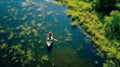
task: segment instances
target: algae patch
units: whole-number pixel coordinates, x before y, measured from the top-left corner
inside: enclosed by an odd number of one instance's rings
[[[47,61],[49,60],[48,55],[44,55],[40,58],[42,59],[40,60]]]

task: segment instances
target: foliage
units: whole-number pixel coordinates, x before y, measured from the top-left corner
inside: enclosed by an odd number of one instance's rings
[[[113,60],[106,60],[106,63],[103,64],[103,67],[117,67],[114,62]]]
[[[107,13],[111,12],[111,11],[116,9],[116,6],[115,5],[120,1],[118,0],[103,0],[105,1],[101,0],[97,0],[100,1],[96,4],[98,5],[97,8],[98,10],[96,11],[101,11],[105,13]]]
[[[120,30],[120,12],[118,11],[112,11],[110,14],[110,16],[106,16],[105,19],[105,24],[106,36],[108,36],[109,39],[120,39],[120,34],[119,36]]]
[[[120,3],[116,3],[115,7],[116,5],[116,9],[120,10]]]
[[[100,51],[104,52],[106,54],[107,58],[107,59],[103,65],[103,67],[116,67],[116,65],[119,65],[120,55],[119,57],[120,51],[120,43],[118,39],[120,38],[120,34],[119,36],[120,30],[120,22],[119,24],[120,18],[120,12],[116,10],[117,11],[112,11],[117,8],[116,7],[116,5],[118,9],[119,7],[119,0],[90,0],[61,0],[62,1],[58,1],[60,2],[64,5],[68,7],[67,14],[72,18],[73,22],[70,24],[73,26],[78,25],[78,24],[86,29],[86,33],[87,31],[92,37],[92,39],[96,45],[97,46],[99,47]],[[97,7],[97,11],[101,11],[108,14],[111,11],[110,16],[106,16],[103,13],[103,17],[105,16],[105,23],[104,21],[100,21],[100,20],[104,20],[104,18],[99,18],[99,13],[95,11],[96,9]]]

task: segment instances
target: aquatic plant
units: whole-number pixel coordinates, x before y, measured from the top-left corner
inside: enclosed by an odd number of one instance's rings
[[[100,62],[96,61],[95,60],[95,64],[98,64]]]
[[[77,19],[76,21],[75,19],[71,24],[73,27],[77,25],[78,23]]]
[[[46,13],[49,15],[53,13],[54,12],[50,11]]]
[[[32,8],[34,7],[30,7],[26,10],[30,12],[30,10],[34,9]]]
[[[21,19],[21,20],[25,20],[27,17],[25,14]]]
[[[14,32],[10,32],[10,37],[9,35],[8,40],[12,39],[14,36]]]
[[[37,26],[40,27],[42,26],[42,23],[38,23]]]
[[[21,40],[21,43],[24,43],[25,41],[26,40]]]
[[[33,32],[35,36],[38,36],[38,31],[36,29],[32,29],[32,33]]]
[[[42,59],[40,60],[47,61],[49,60],[48,55],[44,55],[40,58]]]
[[[28,5],[28,3],[24,2],[22,2],[22,6],[24,7]]]
[[[72,39],[71,35],[72,35],[68,29],[66,28],[63,30],[66,32],[66,36],[65,41],[68,42],[72,41]]]
[[[112,46],[113,47],[108,48],[108,52],[109,51],[107,54],[108,58],[114,58],[116,56],[117,52],[116,48]],[[111,49],[112,49],[112,50],[111,51]]]
[[[4,33],[6,31],[4,30],[0,30],[0,33]]]
[[[43,15],[42,14],[38,14],[38,17],[42,17]]]
[[[39,11],[40,11],[44,8],[42,7],[40,7],[36,10]]]
[[[33,60],[34,59],[33,56],[34,55],[32,51],[30,51],[32,50],[28,48],[26,52],[27,61],[28,60]]]
[[[16,44],[18,45],[11,46],[11,48],[16,50],[20,50],[22,46],[21,44]]]
[[[5,54],[1,57],[4,58],[8,57],[7,56],[7,54]]]
[[[42,40],[39,40],[38,43],[42,43]]]
[[[35,25],[35,20],[32,20],[31,23],[34,27]]]
[[[26,2],[22,2],[21,4],[23,7],[28,6],[28,5],[30,2],[30,0],[26,0]]]
[[[8,45],[5,43],[4,43],[0,45],[0,50],[5,49],[7,49]]]

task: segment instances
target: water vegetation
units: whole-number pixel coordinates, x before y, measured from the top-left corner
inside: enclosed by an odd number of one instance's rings
[[[44,55],[40,58],[42,59],[40,60],[47,61],[49,60],[48,55]]]
[[[15,5],[17,6],[14,6],[15,2],[16,4],[17,2],[13,0],[11,0],[8,2],[0,1],[0,3],[3,2],[3,5],[2,4],[0,4],[0,5],[2,8],[0,10],[1,11],[6,13],[1,13],[0,18],[1,22],[0,23],[0,53],[1,51],[0,56],[0,64],[4,64],[5,66],[8,65],[12,66],[12,64],[20,64],[20,67],[22,66],[23,67],[28,65],[32,65],[34,61],[38,62],[38,66],[40,66],[40,62],[38,61],[38,57],[36,57],[39,52],[36,53],[35,51],[35,47],[37,47],[41,50],[39,51],[43,51],[44,46],[42,44],[43,42],[41,37],[40,39],[39,31],[45,30],[45,28],[43,26],[43,22],[42,22],[39,20],[34,19],[33,21],[33,19],[27,20],[27,18],[38,16],[36,15],[32,12],[33,8],[33,7],[30,6],[31,1],[30,0],[26,0],[24,3],[24,1],[20,1],[20,4],[17,4]],[[39,60],[43,61],[44,62],[43,60],[48,61],[48,56],[42,56]],[[3,6],[5,4],[6,4],[5,8],[9,9],[5,11],[1,10],[4,6]],[[38,55],[40,56],[43,54]],[[19,2],[18,0],[18,3],[19,3]],[[40,9],[40,6],[39,7]],[[39,24],[38,22],[39,21]]]
[[[66,28],[63,30],[66,32],[66,36],[65,41],[68,42],[72,41],[72,35],[68,29]]]
[[[16,26],[10,27],[8,25],[8,28],[4,28],[4,25],[0,27],[1,31],[0,29],[0,37],[2,37],[1,39],[0,40],[0,51],[4,51],[5,49],[5,53],[3,52],[1,52],[0,57],[1,58],[5,59],[5,61],[11,63],[19,63],[23,66],[29,65],[30,64],[36,60],[37,59],[39,59],[35,57],[36,53],[34,53],[35,43],[41,45],[37,47],[41,47],[40,50],[41,49],[45,47],[43,45],[41,48],[42,41],[41,38],[37,38],[38,40],[33,39],[39,36],[38,33],[38,31],[41,30],[42,27],[43,29],[42,24],[39,23],[38,25],[34,23],[36,22],[34,21],[32,21],[32,22],[28,24],[27,21],[25,24],[21,24]],[[46,55],[44,59],[44,57],[39,60],[41,60],[46,59]],[[35,25],[35,27],[39,26],[39,28],[34,28]],[[6,60],[6,58],[10,57],[8,58],[11,58]],[[3,35],[6,37],[3,37],[1,36]],[[25,18],[24,20],[26,20]]]
[[[7,49],[8,45],[5,43],[4,43],[0,45],[0,50],[5,49]]]
[[[21,20],[25,20],[27,17],[25,14],[21,19]]]
[[[28,6],[28,5],[30,2],[30,0],[26,0],[26,1],[21,3],[21,4],[23,7]]]
[[[120,9],[119,4],[119,0],[111,0],[113,1],[107,0],[103,1],[99,0],[91,0],[93,1],[89,0],[57,0],[59,5],[61,4],[65,6],[67,6],[68,10],[67,11],[67,15],[72,18],[73,23],[72,21],[71,25],[74,26],[79,25],[83,27],[90,36],[91,34],[91,39],[93,40],[96,45],[97,49],[99,49],[100,54],[102,54],[107,57],[107,59],[103,65],[103,67],[119,67],[120,65],[119,63],[120,59],[120,44],[119,39],[120,41],[120,34],[119,36],[120,30],[120,16],[119,7]],[[99,62],[94,62],[97,63]],[[100,12],[101,10],[101,14]],[[103,17],[100,17],[101,16]]]

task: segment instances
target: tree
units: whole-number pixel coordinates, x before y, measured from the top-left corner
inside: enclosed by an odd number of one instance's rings
[[[118,11],[112,11],[110,14],[110,16],[105,17],[105,24],[106,36],[111,39],[120,39],[120,34],[119,36],[120,32],[120,12]]]
[[[106,13],[111,11],[115,9],[116,0],[99,0],[98,6],[98,10],[99,10]]]
[[[117,2],[119,3],[115,3],[117,4],[115,5],[117,10],[120,10],[120,2]]]

